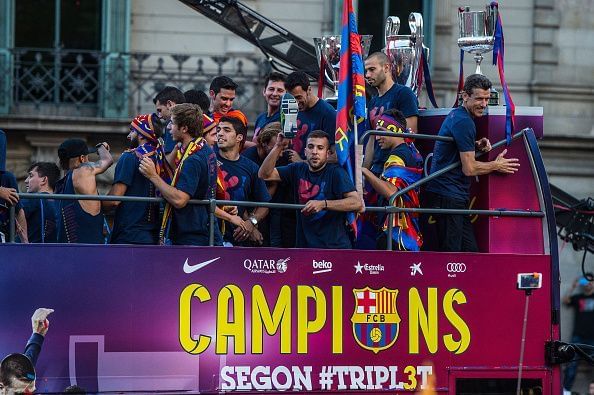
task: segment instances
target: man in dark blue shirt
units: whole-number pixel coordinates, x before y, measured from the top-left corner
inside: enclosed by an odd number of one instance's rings
[[[56,214],[55,201],[46,199],[23,199],[23,206],[27,221],[29,243],[55,243],[57,240],[56,227]],[[37,162],[30,166],[25,183],[28,193],[38,193],[53,194],[55,185],[60,177],[60,171],[58,167],[55,163],[47,162]]]
[[[285,85],[285,77],[283,74],[276,72],[271,72],[266,78],[263,91],[262,93],[267,104],[267,111],[259,114],[255,122],[252,142],[257,143],[257,137],[262,128],[268,124],[274,122],[280,122],[280,107],[282,96],[286,92]]]
[[[431,174],[454,163],[461,162],[461,166],[454,169],[430,181],[426,188],[429,205],[434,208],[453,209],[467,209],[469,202],[469,193],[471,177],[490,173],[495,171],[507,174],[513,174],[518,170],[519,164],[517,158],[504,158],[508,150],[503,150],[494,161],[486,162],[480,162],[475,159],[475,149],[486,152],[491,151],[491,145],[487,137],[476,141],[476,128],[474,119],[482,116],[487,106],[490,95],[491,81],[481,73],[468,76],[465,82],[462,95],[463,101],[462,106],[453,109],[445,119],[439,131],[438,136],[453,137],[454,142],[436,141],[434,148],[431,169]],[[470,221],[468,215],[436,215],[439,247],[440,251],[478,251],[478,249]]]
[[[171,109],[174,105],[186,102],[186,99],[183,92],[178,88],[171,86],[166,86],[157,94],[153,100],[155,105],[156,113],[165,126],[170,121],[171,115]],[[175,142],[173,140],[171,135],[168,130],[165,130],[163,134],[164,145],[165,153],[168,154],[174,149]]]
[[[285,84],[287,91],[292,94],[297,102],[299,111],[297,118],[297,132],[296,137],[292,139],[292,149],[289,150],[289,159],[293,162],[304,160],[306,158],[305,149],[309,133],[315,130],[323,130],[328,136],[332,150],[335,142],[336,122],[336,110],[329,104],[325,101],[320,99],[314,94],[310,85],[308,76],[303,71],[297,71],[288,75]]]
[[[156,114],[146,114],[135,117],[130,126],[130,131],[127,137],[130,142],[130,149],[122,153],[116,166],[113,184],[108,194],[114,196],[126,196],[155,197],[155,186],[139,172],[138,168],[140,161],[143,157],[150,157],[158,166],[160,175],[165,181],[170,182],[172,173],[164,156],[164,151],[159,139],[162,134],[162,127]],[[114,223],[110,243],[115,244],[157,244],[160,225],[159,218],[159,203],[134,202],[104,201],[102,205],[104,211],[111,211],[115,209]]]
[[[189,205],[188,200],[193,199],[210,199],[215,197],[217,173],[216,155],[202,137],[203,131],[203,122],[202,111],[198,105],[186,103],[171,107],[171,134],[174,141],[181,143],[179,155],[175,161],[175,173],[170,184],[163,180],[156,168],[154,161],[147,157],[142,158],[139,167],[140,172],[152,182],[167,202],[160,232],[160,243],[165,244],[170,243],[180,245],[200,245],[204,246],[209,244],[209,218],[208,207],[204,205]],[[222,240],[218,226],[215,221],[215,232],[214,245],[222,245]]]
[[[265,160],[260,169],[259,176],[267,181],[281,181],[290,183],[294,185],[295,199],[299,204],[306,204],[298,216],[297,227],[297,247],[322,248],[353,248],[347,230],[347,222],[346,213],[361,210],[362,202],[345,170],[336,164],[328,163],[330,152],[329,138],[324,131],[311,131],[307,140],[306,152],[307,162],[299,162],[276,168],[274,166],[279,156],[289,143],[282,134],[278,134],[275,146]]]
[[[270,196],[263,180],[258,177],[258,165],[239,153],[247,136],[247,129],[240,119],[224,115],[217,126],[217,158],[222,174],[226,200],[243,201],[270,202]],[[239,207],[238,215],[245,221],[240,227],[225,221],[224,241],[231,244],[248,246],[259,245],[263,243],[262,233],[258,229],[258,225],[268,214],[268,208],[261,207],[253,208]]]
[[[375,52],[368,57],[365,61],[365,77],[368,84],[377,89],[378,95],[372,97],[368,104],[368,117],[369,125],[375,126],[377,121],[384,111],[391,109],[396,109],[402,112],[406,120],[407,128],[413,132],[417,132],[418,113],[418,99],[412,90],[408,87],[395,83],[392,77],[391,65],[387,56],[381,52]],[[370,169],[374,175],[379,177],[383,170],[383,166],[389,155],[389,150],[380,148],[376,139],[369,139],[366,144],[363,167]]]

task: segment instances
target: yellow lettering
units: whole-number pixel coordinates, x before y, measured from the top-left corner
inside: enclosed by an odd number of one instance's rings
[[[343,333],[343,320],[342,313],[343,308],[342,301],[342,287],[338,286],[333,286],[332,289],[332,350],[333,354],[338,354],[342,353],[343,349],[342,337]]]
[[[437,306],[437,288],[428,288],[427,303],[427,312],[425,309],[418,291],[415,287],[409,290],[409,352],[412,354],[418,354],[420,341],[419,334],[419,328],[421,329],[429,352],[433,354],[437,352],[438,342],[438,323],[437,319],[438,315]]]
[[[205,351],[211,343],[211,337],[200,334],[198,340],[194,340],[191,333],[191,302],[193,297],[195,297],[202,303],[210,300],[211,298],[210,294],[207,288],[199,284],[190,284],[184,288],[180,295],[179,304],[179,342],[185,352],[192,354],[199,354]]]
[[[260,355],[263,351],[263,327],[265,328],[268,335],[274,335],[280,329],[280,349],[281,354],[287,354],[291,353],[291,288],[286,285],[281,288],[276,304],[271,314],[263,289],[260,285],[256,285],[252,290],[252,353]]]
[[[228,338],[233,337],[234,351],[235,354],[245,354],[246,350],[245,331],[245,302],[243,294],[238,286],[231,284],[221,289],[218,296],[217,305],[216,354],[226,354],[228,351]],[[230,301],[232,304],[231,312],[233,313],[231,318],[229,307]]]
[[[460,333],[460,340],[454,340],[453,334],[448,334],[443,337],[445,346],[450,352],[454,352],[456,354],[460,354],[467,350],[470,343],[471,336],[469,328],[465,321],[458,315],[453,306],[454,302],[457,304],[466,304],[466,297],[462,291],[458,289],[451,289],[444,295],[443,306],[445,316],[455,329]]]
[[[297,344],[298,353],[303,354],[308,353],[308,334],[320,331],[324,326],[326,319],[326,299],[320,288],[313,286],[307,286],[301,285],[297,287],[297,331],[298,335]],[[313,299],[315,306],[314,319],[309,321],[309,307],[308,305],[309,299]]]
[[[404,384],[403,386],[405,390],[412,390],[416,388],[417,387],[416,370],[414,366],[413,366],[408,365],[404,370],[404,374],[408,374],[408,378],[409,382]]]

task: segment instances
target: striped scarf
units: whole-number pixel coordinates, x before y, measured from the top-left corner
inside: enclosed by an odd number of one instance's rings
[[[176,169],[170,184],[171,186],[175,187],[179,179],[185,160],[193,154],[203,149],[207,142],[202,137],[198,137],[190,142],[186,148],[187,149],[179,149],[176,155],[175,161]],[[170,228],[173,206],[168,202],[167,202],[164,210],[161,227],[159,234],[159,243],[162,245],[166,244]]]
[[[419,251],[423,243],[419,225],[419,215],[415,213],[408,213],[400,212],[393,215],[393,224],[392,239],[396,243],[397,249],[405,251]],[[422,165],[414,167],[406,167],[401,158],[391,155],[385,163],[381,179],[391,183],[400,190],[420,180],[422,176]],[[411,208],[416,208],[420,207],[419,196],[419,188],[415,188],[405,194],[398,197],[394,202],[394,207]],[[422,159],[421,155],[412,143],[406,143],[417,163],[422,164]],[[386,215],[382,228],[384,232],[388,230],[389,220],[390,216]]]
[[[145,114],[136,116],[130,124],[130,130],[136,132],[145,139],[147,140],[147,142],[133,149],[126,150],[129,152],[133,152],[137,157],[140,160],[145,157],[153,159],[158,174],[165,182],[170,183],[173,175],[173,170],[166,160],[162,140],[155,135],[154,122],[158,120],[157,114],[152,114]]]

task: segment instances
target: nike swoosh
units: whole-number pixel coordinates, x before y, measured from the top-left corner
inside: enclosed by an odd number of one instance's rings
[[[185,261],[183,266],[183,270],[186,274],[190,274],[202,268],[219,259],[221,258],[219,257],[213,259],[202,262],[194,265],[190,265],[188,262],[188,257]]]

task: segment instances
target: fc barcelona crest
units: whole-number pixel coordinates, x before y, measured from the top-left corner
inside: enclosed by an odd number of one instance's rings
[[[377,354],[380,351],[387,349],[393,345],[398,337],[400,318],[396,309],[396,299],[398,294],[398,290],[392,290],[384,287],[378,290],[367,287],[363,289],[353,289],[355,300],[355,305],[354,312],[351,318],[353,325],[353,334],[356,341],[362,348],[370,350]]]

